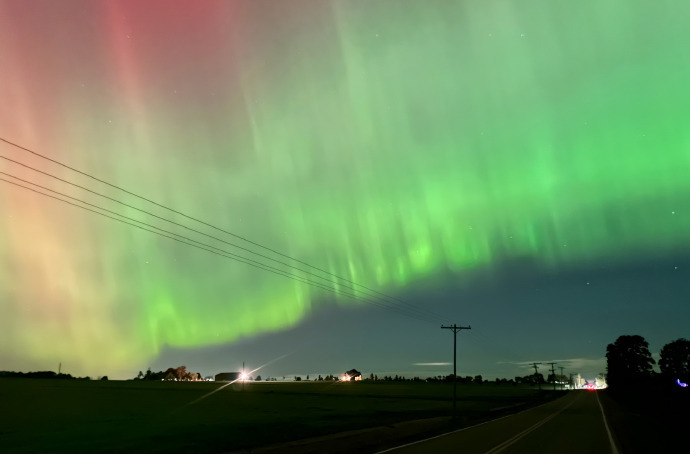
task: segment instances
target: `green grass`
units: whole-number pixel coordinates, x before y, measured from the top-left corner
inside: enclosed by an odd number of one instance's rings
[[[4,410],[0,413],[0,452],[183,452],[224,452],[362,428],[385,425],[408,420],[451,415],[452,384],[439,383],[401,383],[379,382],[337,383],[322,382],[233,384],[196,403],[190,403],[220,387],[220,383],[1,379],[0,384],[0,401]],[[461,421],[468,424],[539,403],[551,397],[551,393],[507,385],[464,385],[458,384],[458,408]]]

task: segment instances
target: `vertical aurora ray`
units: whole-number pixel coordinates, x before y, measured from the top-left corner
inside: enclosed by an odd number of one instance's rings
[[[389,292],[401,292],[416,279],[477,268],[489,271],[504,261],[527,256],[544,267],[557,268],[601,262],[631,261],[684,252],[690,242],[690,216],[685,212],[690,195],[690,91],[685,88],[690,62],[684,55],[690,40],[683,20],[690,7],[673,3],[612,0],[589,6],[560,2],[513,2],[507,0],[475,2],[145,2],[0,2],[0,135],[74,165],[110,181],[332,271]],[[56,358],[77,364],[76,373],[117,370],[154,356],[163,345],[192,346],[215,344],[297,324],[324,295],[300,284],[158,238],[5,185],[0,188],[1,231],[0,254],[0,338],[8,364],[52,365]],[[94,184],[2,145],[0,152],[86,184]],[[35,175],[3,162],[1,170],[36,179]]]

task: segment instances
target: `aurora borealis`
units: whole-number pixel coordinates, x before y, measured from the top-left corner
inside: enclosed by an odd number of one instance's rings
[[[660,264],[681,288],[690,246],[690,60],[689,3],[664,1],[335,1],[0,0],[0,136],[136,193],[347,278],[443,314],[450,323],[495,312],[490,303],[458,297],[455,306],[419,300],[419,282],[439,290],[475,278],[488,288],[502,288],[505,268],[526,260],[543,276],[587,275],[587,269],[623,270],[606,289],[586,297],[599,311],[614,307],[631,318],[620,329],[643,331],[657,313],[688,319],[687,294],[648,298],[649,312],[616,299],[617,289],[640,285],[645,265]],[[132,376],[167,348],[213,348],[303,325],[334,297],[326,292],[161,238],[0,181],[0,369],[46,369],[63,361],[73,373]],[[168,217],[168,213],[1,142],[0,154]],[[148,222],[156,221],[2,159],[0,170]],[[341,296],[338,311],[362,310],[363,302]],[[507,302],[503,319],[518,320],[523,309]],[[547,283],[553,305],[565,305],[555,286]],[[673,341],[660,331],[649,331],[651,343]],[[632,333],[612,331],[605,340]],[[565,316],[559,329],[572,330]]]

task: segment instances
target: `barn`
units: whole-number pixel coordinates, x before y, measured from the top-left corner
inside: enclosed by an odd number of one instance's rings
[[[239,379],[241,375],[240,372],[222,372],[215,375],[215,381],[235,381]]]
[[[358,381],[362,380],[362,376],[360,372],[355,369],[353,369],[348,371],[343,375],[340,378],[341,381]]]

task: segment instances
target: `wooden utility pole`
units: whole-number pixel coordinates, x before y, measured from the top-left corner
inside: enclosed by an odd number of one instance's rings
[[[553,362],[549,362],[551,363],[546,363],[550,365],[551,365],[551,369],[553,380],[553,389],[555,392],[556,388],[556,379],[554,367],[557,363]]]
[[[564,386],[563,381],[563,376],[564,378],[563,371],[564,367],[563,366],[559,366],[560,372],[561,385],[561,389],[562,391]]]
[[[538,369],[538,365],[543,364],[540,362],[536,362],[532,363],[533,368],[534,366],[535,372],[535,379],[538,383],[538,387],[540,391],[541,389],[541,382],[539,379]]]
[[[456,390],[457,381],[456,368],[456,362],[457,340],[457,333],[464,329],[471,329],[471,326],[464,327],[454,324],[451,326],[441,326],[442,329],[449,329],[453,331],[454,337],[453,365],[453,417],[456,417],[456,399],[457,395]]]

